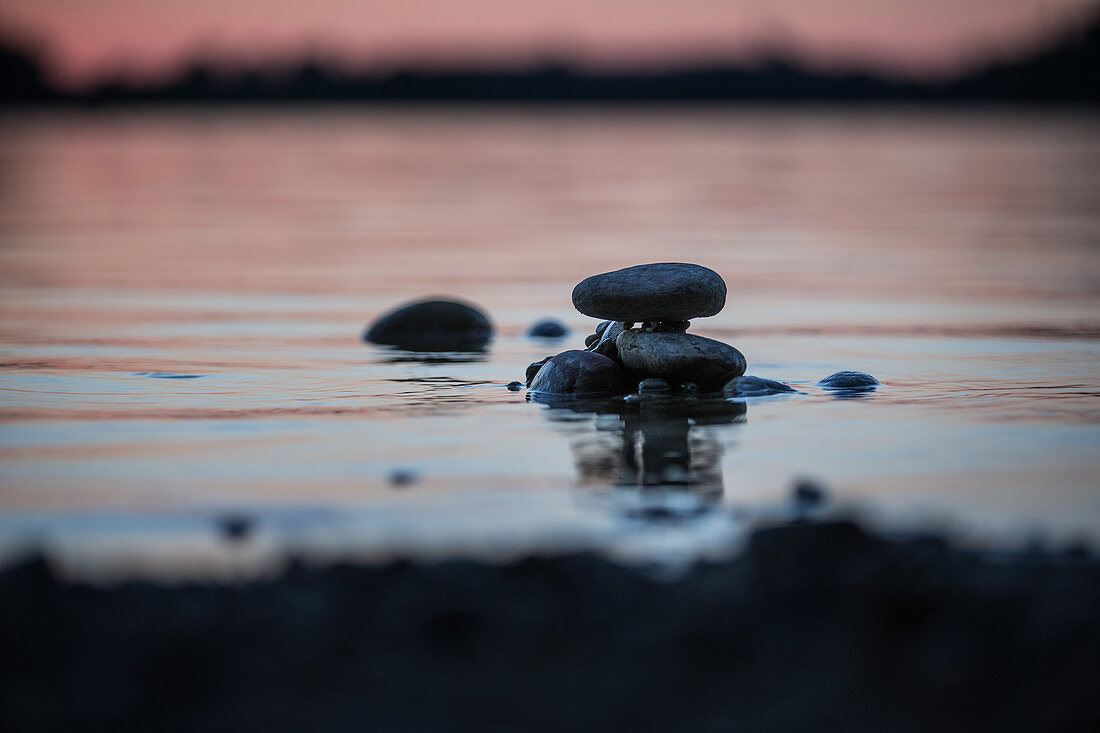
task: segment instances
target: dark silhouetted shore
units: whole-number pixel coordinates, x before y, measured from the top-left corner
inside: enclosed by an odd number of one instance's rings
[[[67,92],[50,85],[37,54],[15,42],[0,43],[0,102],[98,105],[168,103],[424,102],[505,103],[899,102],[1100,103],[1100,13],[1093,13],[1092,21],[1053,40],[1048,46],[1019,59],[991,62],[986,67],[963,78],[939,82],[899,79],[871,69],[829,73],[811,70],[800,63],[778,56],[747,64],[717,63],[655,71],[600,72],[554,63],[521,70],[505,70],[489,67],[450,68],[404,67],[391,72],[351,71],[309,60],[293,68],[241,68],[195,61],[175,78],[161,83],[133,83],[119,77],[83,91]]]
[[[993,557],[954,548],[937,539],[889,541],[871,536],[850,522],[783,525],[757,531],[743,555],[731,561],[697,566],[681,579],[665,582],[590,555],[533,558],[501,566],[466,562],[313,568],[296,564],[279,579],[236,585],[163,586],[139,581],[103,588],[62,582],[38,559],[0,573],[0,724],[6,730],[472,730],[1089,730],[1099,726],[1100,564],[1085,553],[1037,553]]]

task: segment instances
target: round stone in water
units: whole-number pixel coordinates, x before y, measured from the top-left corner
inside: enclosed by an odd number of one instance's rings
[[[554,395],[614,395],[623,394],[629,391],[629,381],[622,367],[608,357],[590,352],[577,350],[569,350],[551,357],[536,373],[530,384],[532,392]]]
[[[877,386],[881,383],[872,376],[866,373],[855,371],[840,371],[826,377],[819,382],[822,387],[833,389],[869,389]]]

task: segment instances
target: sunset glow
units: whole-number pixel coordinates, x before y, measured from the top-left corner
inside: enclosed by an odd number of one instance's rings
[[[465,61],[524,62],[549,57],[564,58],[593,66],[663,64],[717,57],[738,59],[765,49],[791,49],[808,62],[824,66],[861,65],[923,75],[951,73],[971,63],[1031,45],[1081,16],[1093,3],[1088,0],[677,0],[560,0],[551,4],[530,0],[406,0],[400,3],[371,0],[129,0],[3,0],[0,4],[0,27],[30,39],[45,50],[52,78],[68,86],[79,86],[118,72],[134,78],[152,78],[169,73],[191,58],[217,58],[248,64],[313,54],[355,65],[391,66],[411,59],[440,64]]]

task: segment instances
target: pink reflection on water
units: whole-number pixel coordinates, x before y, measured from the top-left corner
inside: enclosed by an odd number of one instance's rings
[[[8,441],[0,451],[0,504],[5,508],[181,507],[220,503],[386,501],[390,466],[413,465],[426,477],[404,501],[430,501],[431,492],[563,490],[574,480],[568,426],[550,429],[538,408],[502,388],[549,348],[521,338],[525,326],[547,314],[568,322],[575,345],[593,324],[571,309],[570,288],[588,274],[641,262],[685,259],[721,272],[731,289],[726,310],[691,327],[741,347],[755,374],[799,382],[806,399],[749,406],[747,424],[718,438],[742,443],[724,454],[728,501],[763,501],[787,491],[792,471],[810,471],[857,497],[993,512],[1017,522],[1034,510],[1036,485],[1046,490],[1045,519],[1096,526],[1094,432],[1100,413],[1095,363],[1100,322],[1100,138],[1095,114],[750,109],[685,111],[338,109],[319,111],[8,116],[0,121],[0,414]],[[359,342],[365,324],[400,301],[432,293],[454,294],[485,307],[499,332],[484,360],[436,364],[404,360]],[[812,385],[840,367],[869,370],[888,385],[862,404],[841,404]],[[157,371],[197,376],[183,381],[148,377]]]
[[[724,274],[736,293],[787,291],[852,297],[1091,298],[1097,293],[1094,211],[1100,206],[1096,173],[1100,150],[1091,115],[1046,118],[980,113],[946,113],[910,118],[903,112],[809,114],[796,110],[636,114],[628,112],[431,113],[347,109],[336,113],[193,113],[107,114],[92,121],[50,117],[6,120],[0,162],[6,172],[0,221],[5,233],[0,263],[4,287],[31,286],[204,291],[360,294],[446,292],[484,297],[508,289],[573,283],[588,273],[640,261],[700,258]]]

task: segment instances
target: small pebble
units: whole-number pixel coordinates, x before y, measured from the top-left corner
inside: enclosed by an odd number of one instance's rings
[[[644,380],[639,383],[638,388],[638,393],[666,393],[670,392],[670,386],[666,380],[657,378],[650,378]]]
[[[526,335],[533,337],[552,338],[561,338],[568,334],[568,330],[561,322],[551,319],[546,319],[538,322],[531,326]]]
[[[526,386],[529,386],[538,372],[546,362],[550,360],[550,355],[541,360],[530,364],[527,368],[525,374]]]
[[[228,540],[236,542],[245,540],[253,530],[253,522],[249,517],[241,515],[232,515],[221,518],[219,524],[224,537]]]
[[[524,389],[525,385],[518,381],[512,381],[507,386],[507,390],[515,392]]]
[[[728,382],[723,389],[725,396],[730,398],[743,397],[758,397],[786,393],[791,393],[795,391],[789,385],[773,380],[752,376],[742,376]]]
[[[824,387],[832,389],[869,389],[879,385],[881,383],[872,376],[868,374],[856,371],[839,371],[819,381],[819,384]]]
[[[600,336],[597,334],[589,334],[585,339],[585,344],[586,348],[594,345],[600,340]]]
[[[405,487],[411,485],[417,481],[418,477],[416,473],[407,469],[395,469],[390,473],[388,478],[390,485],[396,488]]]
[[[810,481],[804,480],[796,484],[793,490],[793,500],[796,508],[803,511],[816,508],[825,502],[826,497],[826,493],[824,489]]]

